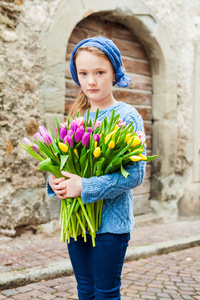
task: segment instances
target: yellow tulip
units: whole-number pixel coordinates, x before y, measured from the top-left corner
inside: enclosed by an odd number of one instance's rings
[[[142,160],[142,158],[136,155],[134,155],[130,157],[131,161],[136,162]]]
[[[64,152],[67,152],[68,150],[68,146],[63,143],[59,142],[58,144],[60,149]]]
[[[107,135],[105,138],[104,143],[105,141],[105,145],[107,143],[111,136],[113,137],[117,131],[118,130],[115,130],[113,131],[108,134]]]
[[[109,148],[112,149],[116,146],[115,145],[114,141],[110,141],[108,145]]]
[[[117,131],[118,127],[117,123],[114,128],[114,131]]]
[[[142,160],[147,160],[147,157],[145,155],[141,154],[140,154],[137,156],[141,157]]]
[[[129,134],[126,134],[125,142],[126,142],[130,139],[131,135],[131,133],[127,133]]]
[[[105,140],[105,144],[106,144],[112,135],[112,132],[110,133],[106,136],[104,142]]]
[[[135,138],[132,142],[131,147],[134,147],[140,144],[140,140],[137,138]],[[128,145],[130,143],[132,139],[129,139],[127,143]]]
[[[97,147],[97,141],[95,141],[94,146],[95,150]]]
[[[78,158],[79,158],[77,149],[74,149],[74,152]]]
[[[93,155],[96,157],[99,157],[101,152],[101,151],[100,147],[98,147],[93,151]]]

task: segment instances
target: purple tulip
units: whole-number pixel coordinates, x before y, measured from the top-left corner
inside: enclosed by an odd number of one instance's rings
[[[90,141],[90,135],[87,131],[87,133],[84,133],[82,139],[82,145],[85,146],[89,145]]]
[[[81,128],[79,128],[75,131],[74,138],[75,142],[78,142],[76,143],[80,142],[83,136],[84,132]]]
[[[93,130],[92,131],[92,127],[88,127],[87,130],[88,133],[91,134]]]
[[[93,137],[93,141],[97,141],[98,144],[100,137],[100,135],[98,134],[94,134]]]
[[[37,145],[33,143],[33,145],[32,143],[33,150],[37,152],[39,149],[38,145]]]
[[[38,132],[36,133],[35,133],[33,137],[34,137],[34,138],[39,144],[39,141],[45,142],[44,141],[40,133]]]
[[[73,130],[69,129],[67,133],[67,136],[71,137],[73,134]]]
[[[52,144],[52,139],[48,133],[45,134],[47,135],[43,135],[43,139],[45,144],[49,146]]]
[[[61,140],[64,140],[64,138],[67,134],[67,130],[66,127],[62,126],[61,128],[60,126],[59,133]]]
[[[24,138],[24,142],[26,146],[31,147],[32,147],[32,143],[28,138]]]
[[[69,145],[71,149],[73,146],[73,142],[71,137],[69,136],[65,136],[64,140],[63,141],[65,144],[67,142]]]
[[[72,131],[76,131],[78,127],[78,124],[74,121],[73,123],[72,121],[70,128]]]

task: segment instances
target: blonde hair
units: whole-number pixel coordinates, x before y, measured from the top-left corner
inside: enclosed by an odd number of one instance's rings
[[[83,116],[86,110],[91,107],[91,105],[90,101],[87,96],[83,93],[82,89],[81,89],[74,103],[71,107],[69,111],[69,115],[74,119],[80,110],[81,116]],[[78,48],[76,53],[74,56],[74,64],[76,61],[77,56],[80,52],[85,51],[87,51],[93,54],[104,57],[106,59],[112,64],[109,59],[106,53],[95,47],[90,46],[88,47],[83,47],[85,46]],[[115,73],[113,66],[112,66],[114,73]]]

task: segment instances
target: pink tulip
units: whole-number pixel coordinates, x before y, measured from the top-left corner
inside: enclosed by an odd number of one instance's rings
[[[71,124],[70,129],[75,132],[78,128],[78,125],[76,121],[73,121]]]
[[[36,133],[35,133],[33,137],[34,137],[34,138],[39,144],[39,141],[45,142],[44,141],[40,133],[38,132]]]
[[[96,128],[101,126],[101,121],[97,120],[95,123],[94,127],[94,131]]]
[[[98,144],[100,137],[100,135],[98,134],[94,134],[93,137],[93,141],[97,141]]]
[[[32,143],[33,150],[37,152],[39,149],[38,145],[37,145],[33,143],[33,145]]]
[[[92,127],[88,127],[87,130],[87,132],[91,134],[93,130],[92,131]]]
[[[48,133],[45,134],[47,135],[43,135],[43,139],[45,144],[49,146],[52,144],[52,139]]]
[[[76,143],[80,142],[83,136],[84,132],[84,128],[85,127],[81,126],[75,131],[74,138],[75,142],[78,142]]]
[[[123,120],[121,118],[118,124],[118,127],[126,126],[126,122],[123,122]]]
[[[32,147],[32,143],[28,138],[24,138],[24,142],[26,146],[31,147]]]
[[[145,133],[141,131],[138,131],[136,132],[139,139],[142,143],[143,145],[144,141],[145,143],[146,137]]]
[[[87,133],[84,133],[82,139],[82,145],[85,146],[89,145],[90,141],[90,135],[87,131]]]
[[[59,130],[59,133],[61,140],[64,140],[64,138],[67,134],[67,130],[66,127],[61,126]]]
[[[43,126],[39,126],[39,131],[42,136],[46,134],[47,133],[48,135],[48,133],[47,129]]]
[[[81,126],[84,125],[84,117],[78,117],[80,118],[76,118],[76,122],[78,125],[79,128]]]
[[[69,136],[65,136],[64,141],[63,139],[63,143],[66,143],[66,141],[69,145],[71,149],[73,146],[73,142],[71,137]]]
[[[73,134],[73,130],[69,129],[67,133],[67,136],[71,137]]]

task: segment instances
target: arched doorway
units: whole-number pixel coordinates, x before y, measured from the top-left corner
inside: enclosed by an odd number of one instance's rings
[[[151,143],[152,121],[152,77],[149,59],[143,47],[137,37],[123,25],[116,22],[112,22],[104,20],[95,15],[96,16],[91,15],[78,23],[72,32],[68,42],[66,57],[65,88],[65,110],[64,114],[67,115],[70,107],[74,101],[80,88],[75,84],[70,75],[69,66],[70,55],[73,48],[79,41],[85,38],[99,35],[111,38],[116,44],[120,50],[125,68],[132,80],[127,88],[118,88],[117,86],[113,88],[113,93],[116,100],[123,101],[135,107],[142,116],[144,121],[145,131],[147,138],[147,151],[148,155],[151,155]],[[144,182],[141,186],[133,190],[134,198],[134,214],[140,214],[145,213],[149,211],[150,184],[151,164],[148,163]]]

